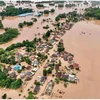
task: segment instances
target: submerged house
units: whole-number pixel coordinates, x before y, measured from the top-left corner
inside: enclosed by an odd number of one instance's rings
[[[40,89],[40,86],[38,85],[36,85],[33,92],[36,93],[38,93]]]
[[[44,13],[39,12],[36,14],[33,15],[37,17],[38,17],[42,15]]]
[[[46,81],[47,77],[46,76],[42,76],[40,80],[41,85],[42,84]]]
[[[26,72],[21,72],[20,77],[20,78],[24,78],[26,76],[25,73]]]
[[[32,77],[28,77],[28,75],[25,79],[25,81],[29,81],[33,78]]]
[[[44,46],[43,45],[40,45],[36,47],[41,51],[43,50]]]
[[[77,82],[78,80],[78,79],[75,75],[69,74],[68,79],[66,79],[70,82]]]
[[[9,74],[9,77],[12,78],[16,78],[17,76],[15,72],[13,72]]]
[[[36,60],[32,62],[33,67],[34,66],[38,66],[39,62]]]
[[[18,52],[16,52],[15,55],[18,61],[20,61],[22,57],[22,55]]]
[[[25,75],[29,77],[33,76],[35,74],[32,72],[27,72]]]
[[[79,64],[75,63],[74,62],[73,67],[78,70],[79,70]]]
[[[31,69],[31,66],[27,66],[26,69],[29,70]]]

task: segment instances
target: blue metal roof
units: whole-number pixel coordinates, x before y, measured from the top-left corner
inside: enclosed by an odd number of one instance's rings
[[[24,17],[29,15],[33,15],[33,12],[29,13],[26,13],[18,15],[20,17]]]

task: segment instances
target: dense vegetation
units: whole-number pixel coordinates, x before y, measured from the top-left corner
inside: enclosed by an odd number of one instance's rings
[[[20,79],[13,79],[8,77],[7,72],[5,68],[2,70],[1,71],[2,67],[3,66],[0,66],[1,70],[0,68],[0,86],[3,87],[14,89],[15,89],[19,88],[22,84],[22,80]]]
[[[0,1],[0,6],[5,6],[6,5],[4,1]]]
[[[12,45],[6,48],[6,50],[2,49],[0,49],[0,62],[3,63],[7,64],[14,65],[18,62],[15,61],[15,58],[13,50],[20,47],[26,47],[26,51],[29,52],[33,51],[31,50],[35,51],[36,49],[36,44],[35,46],[36,42],[36,41],[40,41],[37,39],[32,40],[34,41],[30,41],[26,40],[25,42],[25,40],[21,43],[12,44]],[[31,62],[29,58],[27,57],[25,57],[21,56],[21,60],[22,62],[26,62],[27,64],[31,64]],[[44,56],[41,57],[44,59],[46,59],[48,57],[44,55]],[[41,56],[40,54],[39,56]]]
[[[84,15],[86,19],[89,19],[90,17],[96,19],[100,20],[100,8],[88,8],[84,10],[86,11]]]
[[[65,7],[75,7],[75,4],[66,4]]]
[[[22,43],[19,43],[13,44],[5,49],[8,51],[15,49],[19,47],[26,47],[26,49],[28,52],[27,48],[28,50],[29,48],[29,52],[32,47],[35,51],[36,47],[35,45],[36,41],[37,41],[39,40],[35,38],[33,41],[24,40]]]
[[[3,16],[16,16],[20,14],[33,12],[32,9],[27,8],[21,9],[23,8],[16,8],[12,6],[7,6],[1,13],[0,11],[0,15]]]
[[[16,64],[15,59],[14,53],[12,52],[8,52],[2,49],[0,49],[0,63],[11,64],[12,65]]]
[[[64,12],[63,14],[59,14],[55,19],[57,21],[58,21],[62,18],[66,18],[66,14]]]
[[[63,14],[59,14],[55,19],[57,21],[58,21],[62,18],[67,18],[67,22],[73,21],[71,22],[76,22],[81,19],[79,18],[83,16],[76,13],[78,12],[74,11],[73,11],[66,14],[64,12]]]
[[[52,32],[52,30],[48,30],[43,36],[44,37],[42,38],[47,40],[50,36]]]
[[[25,22],[21,23],[18,24],[19,28],[23,28],[26,24],[26,26],[30,26],[33,25],[33,22],[29,22],[23,21]]]
[[[2,34],[0,34],[0,44],[5,43],[11,40],[17,36],[19,35],[18,29],[9,28]]]
[[[65,50],[63,43],[60,43],[59,41],[58,46],[58,52],[61,52]]]
[[[80,15],[76,13],[78,12],[75,11],[67,13],[67,18],[69,19],[67,21],[71,22],[70,21],[74,22],[78,22],[78,20],[79,20],[81,15]]]
[[[1,20],[0,21],[0,29],[3,29],[4,27]]]

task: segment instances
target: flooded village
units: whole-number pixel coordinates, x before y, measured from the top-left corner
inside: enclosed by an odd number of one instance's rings
[[[100,45],[99,47],[100,38],[99,40],[100,34],[99,35],[100,30],[99,26],[100,21],[92,19],[88,20],[84,17],[85,9],[92,6],[91,2],[36,2],[22,2],[18,1],[13,3],[13,2],[7,2],[6,5],[0,7],[1,22],[3,26],[0,30],[0,37],[3,37],[0,41],[0,98],[5,99],[62,99],[66,99],[68,98],[73,99],[100,98],[99,92],[100,93],[99,84],[100,82],[99,69]],[[8,15],[12,13],[2,12],[6,7],[10,9],[9,7],[15,7],[14,10],[19,10],[20,14],[15,16],[14,13],[10,16]],[[16,36],[12,36],[12,39],[8,38],[7,43],[2,34],[8,34],[9,38],[9,32],[13,34],[16,33]],[[21,13],[26,11],[28,13]],[[25,11],[22,10],[25,9]]]

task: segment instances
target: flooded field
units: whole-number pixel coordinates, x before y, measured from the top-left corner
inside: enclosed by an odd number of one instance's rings
[[[48,26],[51,26],[52,29],[52,27],[51,23],[49,24],[49,23],[45,23],[42,25],[41,26],[41,22],[43,19],[50,18],[54,21],[55,21],[55,18],[58,14],[72,12],[70,11],[74,11],[75,8],[77,8],[77,12],[79,13],[83,13],[85,11],[81,9],[85,8],[89,6],[82,5],[78,6],[78,4],[76,7],[70,8],[65,8],[67,7],[60,8],[53,6],[51,6],[48,8],[49,5],[47,4],[45,4],[47,7],[43,9],[37,9],[35,5],[36,4],[32,4],[32,9],[37,12],[38,11],[44,11],[44,9],[45,9],[49,10],[53,8],[55,9],[55,13],[50,13],[47,15],[45,15],[45,14],[38,18],[37,17],[38,21],[35,23],[34,24],[34,25],[30,27],[25,27],[22,29],[20,30],[19,28],[20,35],[18,37],[7,43],[2,45],[0,45],[1,48],[5,48],[14,43],[21,42],[24,40],[34,40],[32,39],[36,36],[34,35],[39,33],[42,34],[47,31],[43,29],[43,25],[44,26],[48,24],[50,25]],[[33,16],[28,16],[24,17],[6,17],[2,22],[5,28],[6,27],[18,28],[18,24],[25,21],[31,21],[31,18],[35,17]],[[17,7],[21,6],[23,7],[26,5],[20,5]],[[39,27],[39,29],[36,28]],[[1,31],[0,33],[2,33]]]

